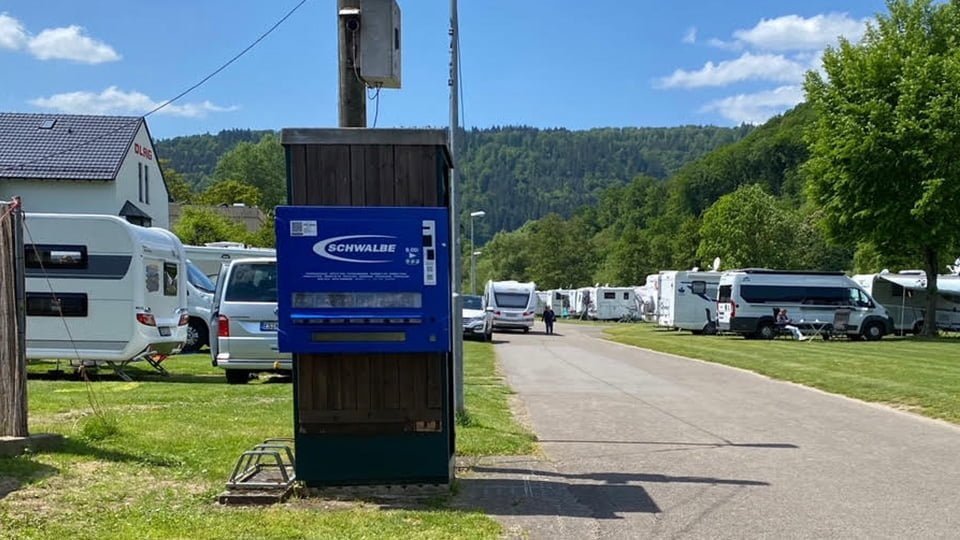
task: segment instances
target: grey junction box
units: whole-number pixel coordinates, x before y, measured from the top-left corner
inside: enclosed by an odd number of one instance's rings
[[[396,0],[361,0],[360,5],[361,26],[360,31],[360,74],[365,83],[370,86],[388,88],[401,88],[401,14]]]

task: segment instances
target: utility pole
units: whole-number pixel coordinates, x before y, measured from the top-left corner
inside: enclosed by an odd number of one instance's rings
[[[463,337],[462,332],[462,300],[460,296],[462,285],[462,256],[460,226],[460,196],[458,167],[459,113],[459,49],[458,0],[451,0],[450,9],[450,50],[451,54],[449,83],[450,87],[450,149],[453,166],[451,173],[451,230],[452,253],[455,261],[452,266],[454,339],[453,349],[454,369],[455,409],[457,414],[465,413],[464,392]]]
[[[339,127],[354,127],[363,128],[367,127],[366,112],[366,86],[360,76],[360,68],[359,63],[360,53],[359,49],[361,16],[360,9],[360,0],[337,0],[338,14],[339,87]]]
[[[0,202],[0,437],[16,437],[23,438],[28,436],[25,343],[24,280],[23,218],[18,197],[10,202]]]

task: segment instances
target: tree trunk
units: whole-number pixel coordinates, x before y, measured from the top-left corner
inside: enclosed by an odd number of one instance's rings
[[[23,327],[22,304],[19,297],[22,290],[22,260],[18,255],[22,239],[20,231],[21,217],[16,210],[16,204],[0,203],[0,436],[27,437],[27,427],[26,374],[24,342],[22,336]]]
[[[933,337],[937,335],[937,309],[938,299],[937,278],[939,270],[939,260],[938,251],[932,248],[924,248],[924,262],[927,281],[926,294],[927,292],[927,304],[922,333],[923,337]]]

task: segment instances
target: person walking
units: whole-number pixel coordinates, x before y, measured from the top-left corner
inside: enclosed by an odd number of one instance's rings
[[[554,323],[556,319],[556,314],[549,305],[544,308],[542,316],[544,322],[546,327],[546,331],[547,335],[552,335],[554,330]]]

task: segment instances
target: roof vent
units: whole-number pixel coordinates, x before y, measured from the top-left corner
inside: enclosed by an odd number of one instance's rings
[[[51,129],[55,126],[56,122],[56,119],[45,119],[41,124],[39,129],[43,129],[47,130]]]

